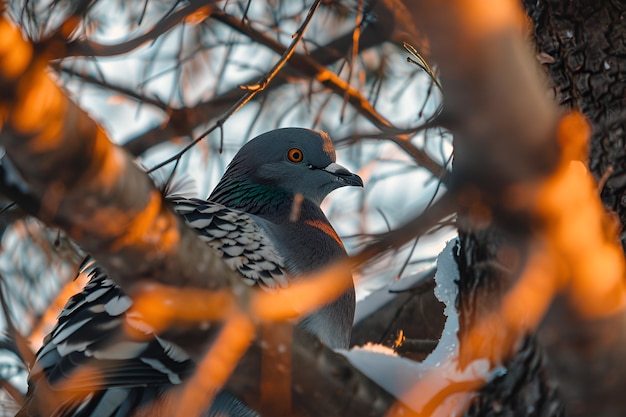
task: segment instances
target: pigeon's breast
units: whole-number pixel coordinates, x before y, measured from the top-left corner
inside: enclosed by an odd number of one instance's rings
[[[276,248],[283,259],[286,268],[290,275],[295,275],[315,271],[346,255],[346,251],[337,234],[328,221],[324,219],[309,219],[301,221],[276,224],[261,222],[262,227],[266,228]]]

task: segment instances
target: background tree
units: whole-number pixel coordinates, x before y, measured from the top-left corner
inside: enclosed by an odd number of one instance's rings
[[[113,157],[102,134],[67,100],[38,114],[33,106],[51,87],[41,68],[48,63],[77,98],[77,86],[96,86],[110,104],[137,100],[137,114],[152,124],[118,140],[135,156],[161,143],[200,139],[208,128],[222,133],[228,145],[230,114],[249,98],[255,99],[240,111],[254,114],[246,130],[235,135],[245,140],[255,131],[293,122],[297,111],[300,124],[331,130],[338,143],[353,143],[349,154],[362,173],[375,172],[370,184],[390,174],[364,140],[389,140],[406,154],[398,160],[442,179],[449,193],[399,229],[403,219],[387,214],[395,231],[376,237],[354,257],[356,264],[407,244],[458,207],[461,228],[459,256],[460,364],[465,366],[480,357],[508,367],[506,374],[492,378],[468,412],[479,414],[555,415],[562,405],[547,375],[537,338],[527,336],[538,324],[555,294],[566,289],[548,315],[539,339],[551,348],[571,348],[572,355],[548,355],[571,413],[617,415],[624,408],[616,391],[624,377],[622,315],[623,253],[614,246],[615,227],[604,219],[588,175],[573,160],[585,160],[585,123],[577,114],[561,117],[554,103],[547,99],[533,58],[521,40],[526,23],[514,2],[378,2],[323,2],[301,42],[291,41],[309,5],[286,2],[268,5],[252,2],[162,4],[154,2],[123,4],[112,14],[103,2],[81,2],[75,10],[61,4],[11,3],[10,15],[38,46],[29,50],[3,20],[2,74],[3,100],[3,145],[30,186],[27,194],[5,176],[5,192],[30,213],[64,228],[107,266],[122,258],[116,278],[135,291],[133,277],[148,270],[157,281],[173,284],[167,273],[156,272],[147,260],[137,269],[135,261],[156,248],[130,248],[126,253],[107,254],[102,224],[77,220],[94,200],[99,211],[122,209],[131,218],[142,213],[141,195],[150,196],[150,188],[137,170],[126,178],[133,187],[115,189],[118,199],[100,197],[94,184],[116,177],[96,175],[94,169]],[[526,4],[535,23],[538,55],[554,77],[560,100],[584,112],[594,127],[591,166],[597,178],[604,178],[603,199],[615,210],[622,192],[620,130],[607,127],[621,124],[620,63],[611,61],[619,57],[622,5],[608,1],[588,5],[583,2],[563,9],[548,2]],[[353,397],[344,386],[327,383],[328,411],[384,413],[393,399],[329,352],[320,351],[334,368],[343,367],[335,381],[353,380],[365,395]],[[404,56],[393,44],[402,38],[413,42],[440,66],[446,104],[440,117],[436,104],[418,101],[407,114],[399,111],[412,91],[409,81],[420,77],[430,97],[433,81],[420,69],[399,63]],[[398,328],[415,331],[423,319],[441,312],[433,297],[401,296],[380,315],[396,317],[376,338],[384,340]],[[172,225],[190,241],[184,252],[197,264],[210,264],[217,274],[209,284],[194,281],[194,270],[174,261],[170,267],[189,282],[212,289],[233,285],[185,230]],[[35,146],[54,120],[67,130],[53,150]],[[593,377],[608,377],[602,391],[587,388],[589,377],[570,378],[566,372],[587,372],[586,354],[594,358]],[[114,64],[106,57],[127,55],[125,67],[139,66],[140,80],[101,69]],[[455,134],[454,174],[446,175],[445,137],[438,127],[445,126]],[[198,145],[206,157],[182,162],[190,167],[219,165],[218,146]],[[325,388],[314,383],[300,402],[305,411],[322,413],[312,399]],[[106,45],[98,36],[102,28],[115,22],[124,39]],[[95,100],[91,112],[117,138],[103,103]],[[605,43],[583,24],[591,13],[599,23],[593,27],[610,27]],[[276,66],[264,65],[258,44],[283,57]],[[481,378],[462,387],[449,387],[450,392],[473,392],[485,384]],[[390,106],[381,99],[396,87],[402,94],[392,97],[400,106]],[[412,338],[436,336],[439,326],[408,335]],[[420,318],[406,313],[421,303],[430,307]],[[254,403],[254,398],[232,381],[228,387]],[[355,227],[367,232],[372,216],[362,209],[364,221]],[[312,381],[330,380],[328,369],[321,369]],[[392,277],[411,271],[403,267],[389,268]],[[584,234],[577,219],[589,210]],[[61,171],[59,167],[71,160],[85,162]],[[445,392],[426,403],[435,410]],[[308,355],[296,341],[293,355]],[[240,367],[255,363],[253,351]],[[583,392],[589,395],[579,405],[573,400]],[[208,189],[210,180],[201,180],[201,189]],[[159,215],[173,221],[165,208]],[[563,322],[573,331],[563,335]],[[604,68],[607,78],[594,76]],[[582,345],[569,342],[573,339],[588,341]],[[366,196],[361,207],[372,205]],[[64,189],[50,187],[56,180]]]

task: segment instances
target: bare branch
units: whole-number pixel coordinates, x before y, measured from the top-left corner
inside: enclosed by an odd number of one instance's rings
[[[149,97],[131,89],[112,84],[106,81],[84,73],[75,71],[69,68],[62,66],[57,62],[50,63],[50,67],[62,74],[66,74],[109,91],[116,92],[121,94],[140,103],[151,105],[164,111],[168,109],[165,103],[154,97]]]
[[[454,193],[449,191],[427,209],[404,224],[396,229],[380,235],[376,238],[358,253],[353,258],[357,265],[367,263],[372,261],[381,254],[389,250],[393,250],[402,246],[410,241],[417,236],[421,236],[434,226],[442,219],[454,213],[457,207],[457,201]]]
[[[152,146],[177,136],[186,136],[200,125],[208,123],[218,115],[223,113],[241,97],[241,88],[234,88],[208,101],[199,103],[192,108],[173,109],[169,119],[164,125],[146,132],[131,139],[126,143],[125,148],[135,155],[139,155]],[[407,20],[406,14],[400,13],[399,9],[386,2],[375,2],[373,9],[366,11],[376,16],[376,21],[368,23],[367,29],[363,31],[360,37],[360,49],[365,50],[389,40],[394,33],[399,27],[398,20]],[[231,16],[220,11],[213,11],[212,18],[227,25],[236,31],[243,34],[282,55],[285,51],[285,47],[273,39],[253,29],[243,20]],[[344,57],[344,53],[353,42],[352,33],[348,33],[311,52],[310,58],[323,66],[328,65]],[[301,55],[297,53],[285,66],[285,73],[291,74],[295,68],[301,75],[306,73],[293,66],[295,60]],[[289,81],[285,78],[278,78],[270,85],[266,91],[278,88]],[[243,85],[250,85],[255,83],[257,79],[251,79]],[[343,90],[339,93],[343,96],[345,92]]]
[[[423,129],[431,124],[404,129],[400,129],[395,127],[371,106],[369,102],[362,94],[329,70],[315,59],[315,51],[311,56],[294,53],[288,63],[288,67],[305,77],[316,80],[336,94],[345,98],[356,110],[360,114],[389,136],[391,140],[395,143],[416,161],[419,165],[424,167],[438,177],[443,178],[444,169],[426,153],[411,144],[408,133]],[[242,97],[237,89],[227,92],[214,99],[199,104],[192,108],[173,110],[171,120],[165,126],[154,129],[130,140],[125,146],[134,154],[141,153],[146,147],[168,138],[180,135],[186,135],[198,124],[210,120],[225,106],[237,97],[239,101],[246,100],[247,93]],[[238,19],[220,11],[215,11],[211,17],[226,24],[276,52],[285,55],[288,50],[276,40],[244,24]],[[225,121],[236,104],[235,104],[220,120]],[[209,130],[211,131],[221,125],[220,121]],[[324,53],[330,48],[320,48],[320,53]],[[202,138],[194,138],[194,142]],[[181,120],[187,122],[181,124]]]
[[[198,0],[190,0],[188,5],[168,15],[158,22],[149,30],[142,35],[118,44],[112,45],[105,45],[87,40],[83,39],[79,39],[72,41],[66,43],[65,48],[61,48],[52,59],[57,59],[75,56],[81,56],[104,57],[120,55],[130,52],[156,39],[185,20],[187,17],[201,9],[206,8],[206,13],[210,14],[213,6],[206,1]]]
[[[350,365],[346,358],[335,353],[314,337],[300,329],[294,328],[293,363],[298,365],[292,367],[292,393],[295,410],[288,416],[320,416],[339,415],[373,417],[392,415],[417,416],[418,414],[401,403]],[[257,341],[251,348],[242,360],[226,386],[228,390],[256,409],[260,409],[260,397],[258,380],[260,373],[259,363],[263,348]]]
[[[257,94],[265,89],[266,87],[286,63],[293,55],[296,47],[301,40],[315,12],[319,6],[321,0],[316,0],[310,8],[308,13],[301,25],[294,35],[292,42],[288,48],[284,51],[281,57],[275,65],[256,83],[242,87],[246,92],[214,125],[196,138],[175,155],[168,159],[151,168],[151,171],[159,168],[179,159],[185,153],[217,128],[221,128],[226,121],[236,112],[239,110]]]
[[[128,155],[112,144],[89,117],[64,95],[44,71],[46,61],[33,53],[32,47],[22,39],[17,29],[4,19],[0,23],[1,37],[14,39],[10,50],[0,49],[0,85],[7,86],[1,110],[3,124],[0,139],[9,157],[15,164],[28,185],[29,193],[41,202],[40,207],[32,207],[31,202],[24,201],[30,209],[39,209],[33,213],[48,223],[62,227],[103,265],[130,294],[139,277],[150,277],[160,282],[176,285],[194,285],[207,288],[230,286],[229,279],[239,285],[240,281],[220,259],[212,255],[198,238],[162,200],[161,196],[144,173],[134,164]],[[19,54],[27,58],[16,72],[15,63],[6,54]],[[205,271],[213,271],[212,279],[206,279]],[[30,104],[34,101],[39,102],[36,112]],[[186,256],[191,256],[194,262],[183,261]],[[138,256],[146,261],[137,264]]]

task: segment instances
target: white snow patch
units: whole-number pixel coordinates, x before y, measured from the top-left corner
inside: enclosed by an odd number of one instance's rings
[[[355,347],[354,350],[360,350],[377,353],[383,354],[391,356],[398,357],[397,353],[392,349],[386,346],[379,344],[371,342],[359,347]]]
[[[346,356],[349,361],[369,378],[417,412],[422,412],[428,403],[446,388],[450,393],[429,415],[433,417],[461,416],[474,395],[471,389],[463,390],[463,383],[478,380],[489,380],[492,372],[486,359],[474,361],[463,370],[459,370],[457,357],[459,343],[457,333],[460,325],[455,307],[455,301],[459,290],[455,282],[460,278],[453,252],[457,241],[455,239],[448,242],[445,248],[438,257],[435,278],[436,283],[435,296],[445,304],[444,313],[447,317],[440,341],[432,353],[422,363],[389,354],[388,348],[369,345],[347,351],[338,351]]]
[[[438,366],[446,360],[451,358],[456,355],[459,343],[457,335],[459,328],[459,320],[455,305],[456,300],[458,293],[458,287],[456,283],[459,279],[459,271],[454,256],[453,251],[457,243],[457,239],[450,240],[438,257],[437,262],[437,270],[434,277],[436,284],[434,292],[436,297],[445,305],[444,313],[447,317],[439,343],[430,355],[424,360],[423,365],[428,366]]]

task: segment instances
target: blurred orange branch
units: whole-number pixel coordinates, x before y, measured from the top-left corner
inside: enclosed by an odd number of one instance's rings
[[[196,284],[200,287],[238,286],[243,284],[223,262],[209,251],[162,200],[160,195],[142,170],[138,169],[128,155],[110,142],[103,131],[58,88],[45,72],[46,56],[32,55],[32,46],[22,39],[18,29],[3,18],[0,22],[0,38],[10,42],[0,44],[0,84],[6,91],[0,104],[2,129],[0,139],[8,156],[18,168],[31,194],[41,200],[40,212],[32,213],[50,224],[61,226],[103,265],[130,294],[137,277],[150,277],[160,282],[184,285]],[[27,57],[19,66],[22,73],[16,73],[15,62],[12,58],[16,54]],[[212,271],[212,280],[204,280],[204,271]],[[183,260],[188,256],[195,261],[189,262]]]
[[[581,160],[586,159],[586,144],[590,131],[584,117],[578,113],[572,113],[561,118],[557,136],[562,148],[562,159],[554,173],[544,180],[511,186],[507,193],[510,209],[527,211],[535,220],[536,225],[528,243],[529,253],[525,266],[517,282],[504,298],[500,309],[479,320],[476,325],[469,329],[461,346],[463,364],[477,358],[489,358],[493,364],[501,363],[513,354],[518,342],[527,334],[537,329],[555,296],[563,290],[582,318],[593,319],[620,314],[626,306],[626,272],[623,253],[619,244],[616,228],[611,225],[599,198],[594,180]]]
[[[240,314],[234,314],[227,318],[216,341],[212,345],[204,357],[199,363],[192,377],[186,382],[182,397],[175,413],[175,417],[192,417],[204,415],[218,390],[222,388],[230,376],[241,357],[245,352],[249,344],[254,339],[255,329],[249,318]]]

